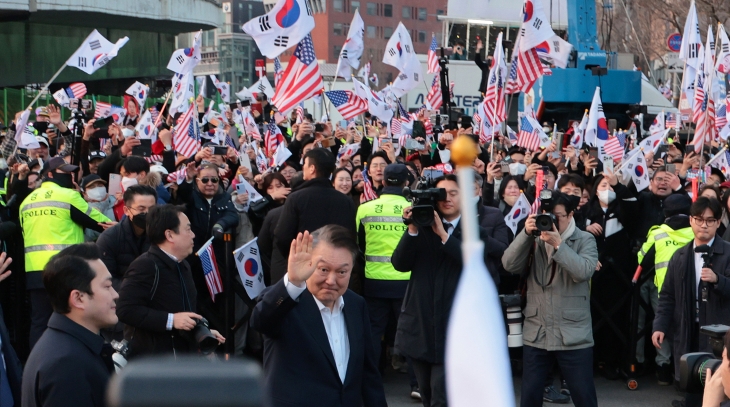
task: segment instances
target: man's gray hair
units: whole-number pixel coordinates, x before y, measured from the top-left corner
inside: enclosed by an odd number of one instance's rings
[[[336,248],[341,248],[346,249],[351,252],[354,261],[355,261],[360,251],[357,245],[355,237],[351,231],[341,226],[332,224],[321,227],[312,233],[313,242],[312,247],[315,248],[318,244],[323,243],[327,244]]]

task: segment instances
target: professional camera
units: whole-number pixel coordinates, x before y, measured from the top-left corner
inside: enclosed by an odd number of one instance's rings
[[[197,346],[201,354],[206,355],[210,354],[215,351],[219,343],[216,337],[211,332],[209,328],[209,324],[206,318],[199,319],[196,319],[196,325],[189,333],[189,337]]]
[[[111,345],[115,352],[112,356],[113,363],[116,371],[118,373],[126,366],[129,353],[128,341],[124,340],[120,341],[112,340]]]
[[[553,190],[545,189],[540,192],[539,198],[542,214],[536,215],[535,220],[537,229],[533,232],[535,236],[539,236],[542,231],[552,231],[554,225],[556,221],[555,217],[552,213],[553,207]]]
[[[702,326],[699,332],[708,336],[708,341],[713,353],[699,352],[695,352],[682,355],[680,359],[680,373],[679,390],[689,393],[702,393],[706,382],[706,370],[709,368],[713,374],[722,363],[722,354],[724,347],[724,337],[730,327],[725,325],[715,324],[716,325]]]
[[[440,188],[410,189],[408,186],[403,189],[404,196],[412,202],[411,219],[404,219],[404,223],[408,224],[412,223],[418,226],[427,227],[433,225],[434,217],[435,203],[446,199],[446,189]],[[418,188],[430,185],[422,180],[417,187]]]

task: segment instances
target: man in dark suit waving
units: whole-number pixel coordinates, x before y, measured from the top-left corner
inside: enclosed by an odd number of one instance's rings
[[[371,341],[369,318],[363,298],[348,290],[350,276],[358,250],[353,234],[344,227],[328,224],[312,233],[299,233],[290,246],[287,275],[262,293],[251,317],[251,326],[265,336],[264,363],[264,393],[270,406],[387,406],[386,400]]]

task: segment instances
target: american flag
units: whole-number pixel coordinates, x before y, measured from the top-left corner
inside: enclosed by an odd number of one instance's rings
[[[249,112],[244,118],[244,129],[248,136],[249,136],[254,140],[262,140],[262,138],[258,126],[255,122],[254,118],[253,118]]]
[[[716,111],[715,123],[715,127],[718,131],[724,127],[727,123],[727,111],[726,104],[724,103],[719,106],[719,107]]]
[[[274,77],[275,87],[277,87],[280,80],[283,74],[283,71],[282,66],[278,57],[274,58],[274,73],[275,71]]]
[[[111,140],[112,139],[107,138],[99,138],[99,144],[100,148],[99,149],[103,152],[106,146]]]
[[[286,70],[283,75],[272,99],[273,104],[277,107],[279,111],[286,112],[291,110],[295,105],[321,93],[323,88],[323,82],[318,63],[315,55],[311,37],[309,33],[297,46]]]
[[[478,135],[480,134],[481,124],[481,117],[479,114],[478,109],[473,113],[472,118],[473,126],[472,124],[473,134]]]
[[[543,66],[537,54],[536,48],[531,49],[524,52],[520,52],[518,43],[513,51],[513,56],[506,86],[506,93],[511,94],[522,92],[528,92],[532,87],[537,79],[547,72],[549,75],[551,72],[549,68]]]
[[[167,177],[167,182],[177,182],[178,184],[182,183],[183,180],[185,180],[186,174],[186,167],[184,167],[172,173],[170,173]]]
[[[494,121],[493,125],[504,122],[506,117],[505,104],[503,76],[502,71],[506,68],[503,57],[503,51],[501,45],[501,34],[500,32],[498,43],[494,53],[495,59],[489,75],[489,79],[483,103],[486,112],[494,112],[486,117],[493,117]]]
[[[424,124],[425,132],[427,137],[433,137],[433,125],[430,120],[430,118],[425,118],[424,120]]]
[[[98,102],[96,102],[94,116],[94,118],[106,117],[110,114],[112,106],[110,103]]]
[[[617,133],[616,138],[617,138],[622,148],[624,148],[626,144],[627,134],[627,132],[622,130],[618,132]]]
[[[335,91],[326,91],[325,94],[332,102],[334,106],[341,115],[346,120],[350,119],[362,114],[368,110],[368,102],[354,94],[352,91],[346,90],[339,90]]]
[[[692,121],[696,123],[698,128],[700,127],[700,123],[703,119],[704,113],[707,107],[707,98],[704,89],[704,73],[698,70],[696,78],[695,90],[694,99],[694,103],[692,107]],[[703,68],[704,64],[701,65]]]
[[[273,119],[268,123],[265,135],[265,148],[267,157],[270,157],[276,150],[280,144],[284,142],[283,136],[280,130]]]
[[[537,196],[531,205],[528,215],[536,215],[540,213],[540,200]]]
[[[157,123],[157,118],[158,120],[159,113],[156,107],[155,106],[151,106],[149,110],[150,112],[150,116],[153,123]]]
[[[391,134],[393,135],[397,135],[399,136],[402,130],[401,125],[401,123],[399,119],[395,117],[393,117],[391,121]]]
[[[432,34],[432,40],[428,52],[428,64],[427,73],[432,74],[440,72],[439,58],[437,54],[437,43],[435,35],[436,34]]]
[[[237,149],[237,148],[234,142],[231,138],[230,135],[226,134],[225,139],[225,143],[226,145],[235,149]]]
[[[437,110],[442,106],[443,100],[442,93],[440,85],[439,76],[435,75],[433,81],[432,86],[429,91],[427,95],[427,102],[431,105],[432,109]]]
[[[454,99],[454,88],[455,84],[454,81],[451,81],[449,87],[449,92],[451,101],[452,100]]]
[[[513,129],[508,126],[506,126],[506,131],[508,135],[509,140],[511,143],[515,143],[519,140],[518,139],[516,132]]]
[[[300,103],[296,108],[296,122],[297,124],[301,124],[304,120],[304,109],[302,104]]]
[[[211,243],[213,238],[212,237],[198,253],[204,273],[206,284],[209,290],[212,300],[215,301],[215,295],[223,292],[222,283],[216,260]]]
[[[617,136],[610,136],[604,145],[604,150],[606,155],[609,155],[613,157],[614,161],[620,160],[623,156],[624,149],[619,140]]]
[[[360,201],[361,204],[378,198],[376,193],[373,188],[372,184],[367,175],[367,164],[362,171],[363,181],[363,193],[361,194]]]
[[[703,144],[709,143],[716,138],[717,134],[714,123],[715,117],[714,101],[712,98],[706,99],[705,106],[702,107],[703,112],[700,116],[700,119],[697,124],[694,138],[692,142],[698,152],[701,149]]]
[[[72,83],[66,90],[67,95],[71,98],[75,98],[80,99],[84,97],[87,93],[86,85],[82,83]]]
[[[192,157],[200,148],[201,143],[197,120],[193,120],[193,116],[197,111],[193,105],[177,119],[173,141],[175,149],[178,153],[186,157]]]
[[[666,113],[665,118],[665,124],[666,128],[674,128],[678,125],[677,124],[676,114],[672,113]],[[632,123],[635,128],[635,125],[632,121]]]
[[[517,145],[524,148],[529,151],[536,151],[539,147],[540,143],[540,139],[537,130],[533,128],[530,122],[524,115],[521,119],[521,123],[519,135]]]

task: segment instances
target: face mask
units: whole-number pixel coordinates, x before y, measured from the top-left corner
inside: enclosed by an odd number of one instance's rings
[[[125,128],[123,128],[122,131],[123,136],[126,138],[134,136],[135,132],[133,129]]]
[[[121,181],[121,184],[124,190],[125,190],[131,186],[133,185],[137,185],[138,183],[137,178],[123,177]]]
[[[517,175],[521,175],[525,174],[527,168],[525,164],[519,163],[510,163],[509,166],[509,171],[510,175],[516,176]]]
[[[6,160],[4,158],[0,158],[0,169],[2,169],[4,170],[8,168]]]
[[[597,195],[598,195],[600,202],[607,205],[611,203],[615,200],[616,196],[616,192],[609,190],[605,190],[603,191],[598,191]]]
[[[97,201],[101,201],[106,197],[107,193],[106,189],[102,186],[93,188],[87,190],[86,193],[90,199]]]
[[[134,216],[131,221],[133,225],[139,227],[137,228],[145,229],[146,225],[146,217],[147,213],[141,213],[134,215]]]
[[[72,174],[60,173],[55,173],[54,171],[53,176],[53,180],[60,186],[66,188],[73,188],[73,178]]]

